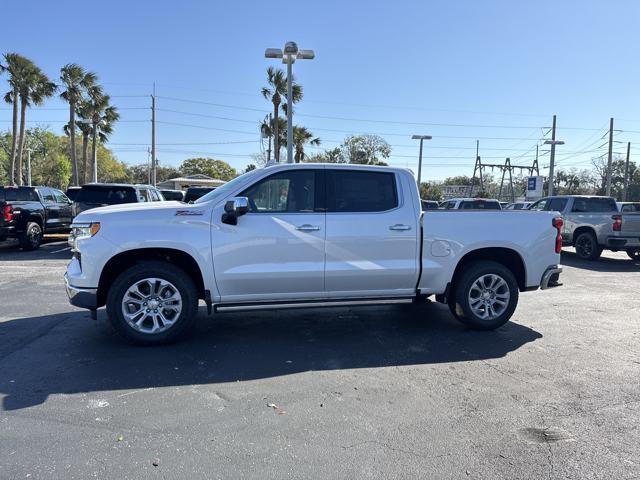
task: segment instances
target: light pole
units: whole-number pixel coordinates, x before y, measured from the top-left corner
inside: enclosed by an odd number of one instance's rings
[[[313,50],[300,50],[295,42],[290,41],[285,44],[284,49],[272,48],[266,48],[265,55],[266,58],[282,58],[282,62],[287,64],[287,163],[293,163],[293,133],[292,116],[293,112],[292,83],[292,64],[298,59],[312,59],[316,56]]]
[[[431,140],[433,136],[427,135],[413,135],[411,138],[415,140],[420,140],[419,155],[419,160],[417,178],[417,182],[418,190],[420,189],[421,177],[422,163],[423,141],[426,140]]]
[[[554,193],[554,183],[553,185],[554,177],[554,172],[555,150],[555,145],[564,145],[565,142],[563,141],[553,139],[551,140],[546,140],[543,144],[551,145],[550,156],[549,177],[548,196],[552,196]],[[555,130],[554,135],[555,137]]]

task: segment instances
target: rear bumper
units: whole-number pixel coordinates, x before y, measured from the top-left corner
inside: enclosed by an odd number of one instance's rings
[[[2,226],[4,227],[0,227],[0,239],[4,239],[10,237],[15,237],[17,234],[15,226]]]
[[[69,284],[68,275],[65,272],[64,278],[66,291],[71,304],[78,307],[93,310],[97,309],[97,289],[75,287]]]
[[[559,281],[559,277],[563,270],[560,265],[555,265],[547,268],[541,279],[540,286],[541,290],[557,287],[562,285]]]
[[[622,249],[627,248],[636,248],[640,247],[640,237],[635,236],[635,237],[630,236],[628,237],[617,236],[615,237],[607,237],[606,242],[606,246],[610,248]]]

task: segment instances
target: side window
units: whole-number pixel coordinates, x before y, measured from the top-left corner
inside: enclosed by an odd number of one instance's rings
[[[455,209],[456,203],[456,201],[449,201],[446,206],[446,209]]]
[[[248,198],[251,212],[258,213],[266,212],[307,213],[315,211],[316,203],[316,172],[312,170],[295,170],[278,173],[264,179],[253,185],[239,195]]]
[[[60,191],[58,190],[52,190],[55,198],[55,201],[58,203],[68,204],[70,201],[66,195]]]
[[[398,206],[398,199],[395,174],[388,172],[382,172],[347,170],[327,170],[327,212],[381,212],[390,210]]]
[[[56,202],[55,197],[51,189],[47,188],[45,188],[40,190],[41,195],[43,199],[43,202],[47,204],[55,204]]]
[[[565,198],[554,198],[548,203],[548,207],[544,210],[562,212],[565,208],[567,204],[567,199]]]
[[[534,210],[538,211],[545,210],[545,208],[548,202],[548,199],[542,199],[535,203],[530,207],[530,210]]]
[[[146,189],[140,189],[138,192],[138,198],[139,202],[147,202],[151,201],[150,197],[149,196],[149,191]]]

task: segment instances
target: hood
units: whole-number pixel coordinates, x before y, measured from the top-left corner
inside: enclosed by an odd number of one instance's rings
[[[96,221],[103,219],[143,219],[153,217],[157,215],[177,216],[204,215],[204,209],[202,205],[186,204],[176,201],[163,201],[161,202],[135,203],[112,205],[90,209],[81,213],[74,219],[74,223],[86,223]]]

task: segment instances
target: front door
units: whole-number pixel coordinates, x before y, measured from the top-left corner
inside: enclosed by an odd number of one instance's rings
[[[237,225],[228,225],[220,222],[221,209],[214,210],[212,239],[214,272],[222,303],[232,302],[320,298],[324,297],[325,215],[322,207],[323,169],[315,167],[278,172],[260,180],[237,195],[249,198],[250,211],[238,219]]]
[[[409,192],[403,195],[399,176],[391,171],[332,169],[326,168],[327,184],[326,191],[327,207],[325,285],[329,297],[401,296],[415,293],[418,270],[418,248],[419,228],[417,215],[409,197]]]

